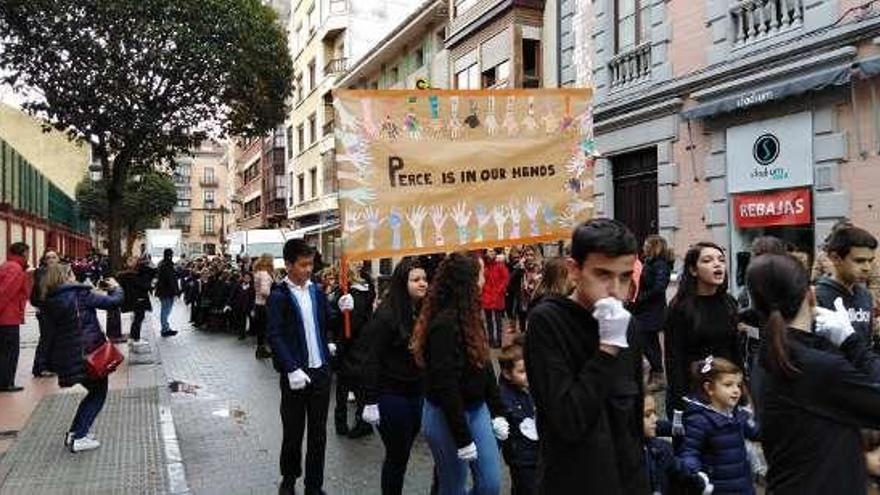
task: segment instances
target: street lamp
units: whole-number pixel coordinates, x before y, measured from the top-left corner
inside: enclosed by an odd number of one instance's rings
[[[90,180],[94,182],[98,182],[102,180],[103,176],[102,171],[102,167],[99,163],[93,162],[89,165],[88,169]]]

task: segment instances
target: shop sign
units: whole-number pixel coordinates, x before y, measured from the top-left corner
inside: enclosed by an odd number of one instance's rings
[[[734,213],[735,223],[738,228],[750,228],[780,226],[810,225],[812,221],[811,208],[811,189],[807,188],[751,194],[738,194],[733,196]]]
[[[789,188],[813,184],[812,131],[812,116],[809,111],[796,114],[728,128],[726,147],[728,191],[732,193]]]

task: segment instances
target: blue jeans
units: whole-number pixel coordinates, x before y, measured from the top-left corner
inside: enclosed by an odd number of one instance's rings
[[[477,460],[467,463],[457,457],[457,447],[449,428],[443,411],[429,400],[425,400],[422,419],[422,430],[433,456],[438,477],[437,495],[496,495],[500,494],[501,460],[498,445],[493,432],[490,415],[487,406],[482,402],[465,411],[467,423],[478,452]],[[473,476],[473,487],[471,491],[467,490],[468,468]]]
[[[378,399],[378,406],[380,414],[379,432],[386,451],[382,469],[381,486],[383,495],[398,494],[402,493],[405,475],[413,443],[419,432],[421,426],[423,403],[422,395],[408,396],[386,393],[380,395]]]
[[[101,379],[90,379],[81,383],[87,390],[88,392],[79,405],[71,427],[70,431],[74,433],[74,438],[82,438],[87,435],[96,418],[102,409],[106,399],[108,388],[108,378]]]
[[[168,320],[172,310],[174,302],[174,298],[161,298],[160,301],[161,308],[160,311],[161,331],[166,332],[171,330]]]

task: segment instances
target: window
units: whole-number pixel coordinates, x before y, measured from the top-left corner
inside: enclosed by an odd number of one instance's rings
[[[206,215],[204,218],[204,227],[205,233],[213,233],[214,229],[214,216],[212,215]]]
[[[190,199],[178,198],[177,205],[178,207],[189,208],[191,205],[191,201]]]
[[[214,173],[214,169],[211,167],[206,167],[204,170],[204,179],[206,183],[213,183],[215,180]]]
[[[305,200],[304,195],[305,197],[305,179],[304,174],[299,174],[297,178],[297,184],[298,198],[299,202],[303,202]]]
[[[314,113],[309,116],[308,120],[309,124],[309,141],[310,145],[315,143],[317,140],[317,129],[316,114]]]
[[[480,74],[476,63],[461,71],[456,74],[456,89],[480,89]]]
[[[310,190],[310,198],[314,198],[317,197],[317,168],[312,168],[309,170]]]
[[[310,34],[315,32],[317,28],[319,23],[318,15],[318,11],[313,4],[311,9],[308,13],[309,32]]]
[[[243,174],[243,184],[246,184],[260,176],[259,169],[259,160],[252,165],[245,170]]]
[[[649,39],[650,27],[650,2],[646,0],[615,0],[615,18],[616,52],[621,53],[631,50]]]
[[[454,17],[458,17],[478,3],[479,0],[455,0]]]
[[[294,175],[292,171],[290,174],[289,172],[288,183],[288,205],[291,206],[294,204],[293,187],[294,179]]]
[[[541,86],[541,76],[540,72],[541,60],[541,49],[540,40],[522,39],[523,73],[523,88],[537,88]]]
[[[299,153],[303,152],[305,148],[305,144],[304,140],[305,138],[304,129],[304,125],[299,125],[297,128],[298,151]]]
[[[414,67],[419,68],[423,66],[425,61],[424,58],[424,51],[421,47],[415,50],[413,57],[414,61]]]
[[[294,144],[293,141],[293,125],[287,127],[286,134],[287,157],[289,159],[293,157]]]
[[[316,71],[315,60],[313,59],[308,63],[309,91],[313,91],[316,87]]]
[[[261,198],[258,196],[244,204],[244,216],[247,217],[255,216],[261,212]]]
[[[215,190],[203,190],[204,208],[215,208],[214,200],[215,202]]]
[[[379,84],[378,81],[374,81],[369,84],[369,89],[377,90],[379,88]]]
[[[399,80],[399,68],[395,66],[391,69],[390,74],[390,79],[392,84],[396,84]]]
[[[482,74],[482,86],[485,88],[491,88],[500,84],[506,83],[509,78],[510,68],[510,61],[504,61],[496,66],[485,70]]]
[[[295,76],[295,82],[297,98],[296,99],[297,103],[302,101],[304,92],[303,85],[303,79],[301,73]]]

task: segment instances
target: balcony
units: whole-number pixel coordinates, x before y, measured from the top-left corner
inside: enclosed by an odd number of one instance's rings
[[[612,89],[620,89],[640,83],[650,79],[651,65],[651,47],[649,42],[645,42],[630,50],[616,55],[608,64]]]
[[[779,34],[799,28],[803,25],[803,0],[739,0],[732,3],[731,10],[735,35],[734,46],[739,47],[756,43]]]
[[[330,120],[325,122],[322,128],[322,135],[323,137],[332,136],[334,132],[335,126],[335,122],[334,120]]]
[[[202,177],[199,181],[199,185],[204,188],[217,188],[219,185],[219,180],[215,177]]]
[[[186,234],[190,233],[192,227],[188,224],[172,224],[171,227],[173,229],[178,229],[182,231],[182,233]]]
[[[217,229],[205,227],[204,226],[200,233],[204,236],[214,236],[218,235],[218,233]]]
[[[324,75],[329,76],[341,75],[347,71],[347,58],[336,58],[331,60],[325,65],[324,70]]]

